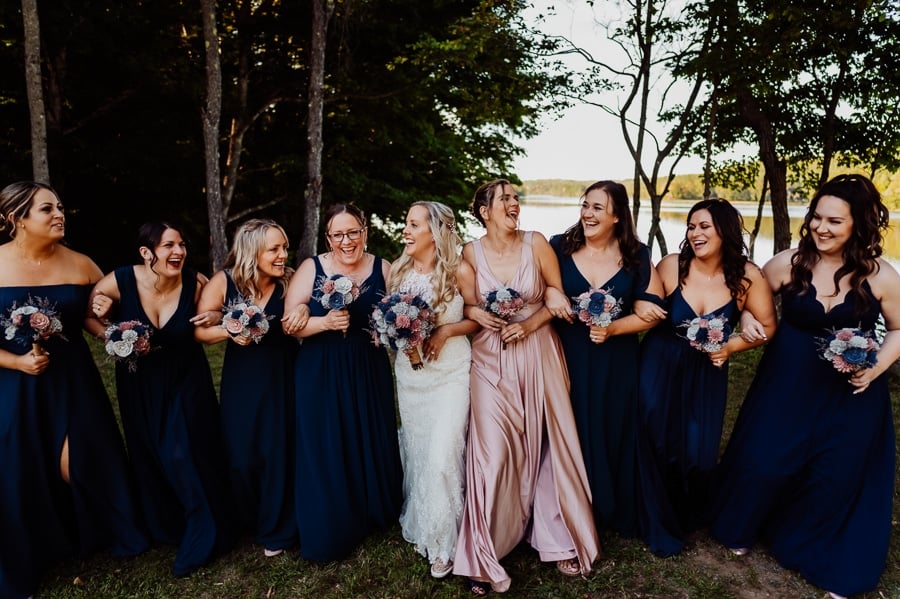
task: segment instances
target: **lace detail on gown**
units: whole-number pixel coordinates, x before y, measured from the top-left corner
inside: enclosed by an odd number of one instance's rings
[[[439,558],[445,561],[453,559],[464,498],[465,468],[464,456],[469,406],[469,368],[471,357],[470,344],[465,336],[453,336],[446,342],[437,361],[425,361],[423,370],[413,371],[405,354],[397,353],[395,364],[399,408],[401,418],[400,445],[404,474],[404,504],[400,520],[404,538],[415,545],[418,552],[433,562]],[[430,275],[410,271],[404,279],[400,289],[417,294],[431,304],[434,296]],[[438,325],[457,322],[463,319],[463,298],[457,293],[438,318]]]

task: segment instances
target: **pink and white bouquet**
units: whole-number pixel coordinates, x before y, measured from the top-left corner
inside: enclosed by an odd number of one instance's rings
[[[345,309],[360,296],[361,290],[355,281],[349,277],[338,273],[327,277],[321,277],[317,289],[320,294],[319,299],[322,306],[330,310],[340,310]],[[343,331],[344,337],[346,337],[346,331]]]
[[[149,338],[151,334],[151,328],[139,320],[131,320],[112,324],[108,326],[105,332],[106,343],[105,348],[108,354],[118,362],[126,362],[129,372],[135,372],[139,358],[149,353],[151,349]]]
[[[223,307],[223,318],[221,326],[232,336],[250,338],[254,343],[259,343],[269,329],[269,321],[272,317],[266,315],[263,309],[249,301],[242,299]]]
[[[616,298],[607,289],[592,289],[573,298],[573,308],[578,320],[589,326],[607,327],[621,312],[621,300]]]
[[[0,325],[4,330],[5,340],[14,341],[23,345],[32,344],[32,351],[37,355],[45,353],[38,342],[47,340],[54,336],[66,339],[62,333],[63,327],[54,303],[50,302],[47,298],[29,296],[21,306],[14,301],[4,317],[0,318]]]
[[[863,331],[858,328],[846,327],[836,330],[832,330],[830,336],[819,339],[822,352],[820,357],[831,363],[835,370],[842,373],[854,373],[860,370],[873,367],[877,362],[877,353],[880,347],[873,331]]]
[[[732,327],[726,318],[721,315],[708,315],[696,317],[686,323],[686,330],[685,337],[689,340],[691,347],[706,353],[713,353],[722,349],[727,343],[732,331]]]
[[[489,312],[507,321],[525,306],[525,302],[520,293],[514,289],[506,287],[501,287],[487,293],[484,297],[485,302],[483,308]],[[500,347],[505,348],[507,343],[502,342]]]
[[[370,319],[372,327],[371,332],[373,341],[376,346],[387,346],[394,350],[406,353],[414,370],[420,370],[424,367],[418,347],[431,335],[435,327],[435,316],[428,303],[419,296],[408,292],[401,292],[386,296],[375,305]]]

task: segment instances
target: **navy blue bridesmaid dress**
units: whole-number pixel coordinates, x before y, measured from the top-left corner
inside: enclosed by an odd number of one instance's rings
[[[821,357],[820,339],[845,326],[872,331],[881,308],[864,281],[869,307],[859,313],[857,299],[852,294],[826,313],[811,283],[806,295],[782,291],[782,319],[761,360],[720,467],[714,520],[709,532],[729,548],[751,547],[758,539],[768,544],[769,553],[787,568],[795,569],[816,586],[844,595],[851,595],[875,589],[885,566],[892,523],[895,441],[887,375],[883,374],[855,396],[847,374],[840,373]]]
[[[211,373],[203,348],[193,337],[194,326],[189,320],[195,313],[196,274],[186,268],[182,275],[183,284],[176,312],[159,328],[153,325],[140,303],[133,265],[114,270],[121,298],[116,316],[119,321],[138,320],[151,326],[151,351],[139,359],[134,373],[123,362],[116,365],[117,395],[131,464],[134,471],[143,513],[153,541],[179,545],[172,572],[177,576],[187,575],[206,563],[217,553],[227,550],[233,540],[230,503],[222,446],[219,409]]]
[[[707,354],[692,347],[685,337],[688,322],[699,316],[718,316],[724,318],[733,330],[739,315],[735,299],[706,315],[698,315],[684,299],[679,286],[667,298],[667,319],[645,335],[641,348],[639,396],[638,455],[639,486],[642,499],[639,517],[641,536],[655,555],[668,556],[681,552],[688,534],[705,525],[708,520],[711,478],[718,459],[727,395],[728,362],[721,367],[714,367]]]
[[[38,376],[0,367],[0,532],[0,597],[18,599],[34,594],[42,572],[62,559],[103,549],[118,555],[135,555],[149,547],[132,489],[125,452],[109,399],[81,330],[91,286],[64,284],[32,287],[0,287],[0,308],[5,312],[15,301],[20,307],[29,297],[44,298],[57,306],[66,340],[54,337],[41,344],[50,355],[50,366]],[[68,436],[70,484],[65,483],[60,476],[60,452]],[[0,348],[20,355],[31,351],[31,344],[24,345],[0,336]]]
[[[556,318],[554,324],[564,350],[571,386],[570,394],[582,452],[591,489],[595,523],[599,529],[610,529],[629,537],[637,535],[636,444],[638,369],[639,342],[637,334],[611,336],[602,344],[591,343],[588,325],[577,321],[571,324]],[[647,293],[651,266],[649,249],[642,244],[639,264],[636,273],[622,268],[608,281],[601,286],[621,302],[620,318],[631,315],[634,301],[639,299],[662,303],[658,297]],[[591,285],[580,272],[571,256],[565,256],[559,248],[563,237],[556,235],[549,241],[556,252],[560,266],[564,293],[571,299],[590,289]]]
[[[226,346],[221,382],[221,416],[232,494],[243,529],[253,534],[255,542],[270,550],[289,549],[297,543],[297,527],[294,512],[293,488],[295,443],[293,368],[298,345],[297,340],[284,333],[281,324],[284,308],[284,299],[281,286],[277,286],[262,311],[269,317],[269,329],[259,342],[243,346],[229,341]],[[245,300],[241,297],[230,274],[226,271],[227,288],[225,305]]]
[[[299,527],[301,556],[309,560],[328,561],[346,558],[370,531],[397,523],[402,505],[402,480],[391,366],[386,351],[373,345],[368,330],[372,307],[386,293],[380,258],[375,257],[372,275],[360,286],[361,294],[349,307],[350,325],[345,337],[341,331],[326,331],[304,339],[297,356],[295,365],[297,442],[296,485],[296,514]],[[324,316],[328,311],[319,301],[318,285],[310,304],[310,316]],[[315,257],[317,280],[325,276],[320,261]]]

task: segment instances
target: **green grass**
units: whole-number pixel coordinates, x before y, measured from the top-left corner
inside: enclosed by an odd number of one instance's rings
[[[260,548],[245,540],[235,550],[187,578],[177,579],[170,576],[176,548],[162,546],[135,558],[119,559],[104,555],[64,562],[46,575],[37,596],[41,598],[175,598],[430,597],[449,598],[470,596],[462,580],[453,576],[438,582],[429,576],[427,564],[401,536],[398,525],[383,533],[370,536],[349,560],[319,566],[288,554],[265,559]],[[502,561],[512,577],[512,588],[505,596],[584,599],[605,598],[678,598],[716,599],[758,597],[822,598],[825,592],[804,582],[798,575],[783,569],[760,548],[738,559],[702,533],[698,533],[680,556],[664,559],[653,557],[640,542],[605,534],[602,539],[605,558],[597,562],[595,571],[586,579],[567,579],[558,574],[552,564],[540,563],[535,552],[523,544]],[[759,349],[733,358],[725,436],[729,435],[738,407],[755,370],[760,353]],[[860,596],[868,599],[900,597],[900,539],[893,535],[887,566],[877,591]],[[900,406],[900,378],[891,374],[891,390],[896,422]],[[101,357],[99,362],[110,393],[114,398],[114,381],[111,364]],[[222,345],[208,349],[215,376],[221,369]],[[900,501],[894,501],[895,522],[900,518]]]

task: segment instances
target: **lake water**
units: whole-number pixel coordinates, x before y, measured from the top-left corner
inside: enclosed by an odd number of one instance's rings
[[[547,237],[562,232],[578,220],[581,201],[577,198],[561,198],[550,196],[529,196],[523,200],[520,215],[520,228],[524,230],[538,230]],[[661,228],[666,239],[669,253],[676,252],[681,241],[684,237],[687,212],[695,202],[665,202],[661,209]],[[768,206],[764,209],[762,225],[755,244],[753,260],[762,266],[773,254],[773,220]],[[896,268],[900,268],[900,213],[891,213],[892,228],[887,233],[884,245],[884,258]],[[799,229],[806,211],[806,205],[789,205],[789,213],[791,220],[792,240],[796,243]],[[650,208],[649,201],[642,203],[637,225],[639,236],[645,243],[650,225]],[[752,229],[756,220],[757,205],[734,203],[743,216],[745,229]],[[653,253],[655,262],[660,258],[658,245],[654,244]],[[470,232],[476,236],[481,234],[481,229],[477,227]]]

